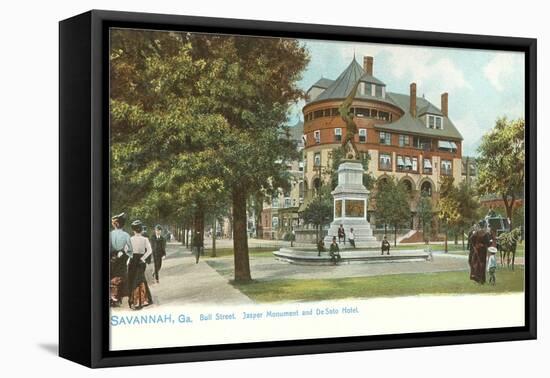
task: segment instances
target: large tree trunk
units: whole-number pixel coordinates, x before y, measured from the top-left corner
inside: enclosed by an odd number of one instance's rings
[[[512,229],[512,224],[513,210],[515,201],[515,197],[513,195],[509,201],[507,195],[503,195],[503,200],[505,207],[505,208],[507,215],[508,219],[509,217],[510,226]]]
[[[212,234],[212,251],[211,255],[212,257],[216,257],[216,239],[217,225],[217,221],[215,217],[213,223],[212,229],[213,227]]]
[[[462,249],[464,250],[466,249],[465,246],[464,229],[461,230],[462,242]]]
[[[249,256],[247,234],[246,203],[246,192],[242,187],[235,186],[232,191],[233,226],[234,265],[235,275],[234,279],[237,282],[246,282],[251,281],[251,277],[249,261]]]
[[[444,252],[447,253],[448,251],[448,232],[446,228],[445,231],[445,235]]]
[[[398,246],[397,245],[397,226],[394,226],[394,247]]]

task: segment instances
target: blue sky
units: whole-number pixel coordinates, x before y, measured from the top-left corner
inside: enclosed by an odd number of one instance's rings
[[[482,135],[492,127],[499,116],[506,116],[512,118],[524,117],[524,53],[482,50],[418,47],[395,45],[303,40],[302,42],[310,52],[311,60],[299,84],[305,91],[321,77],[335,79],[349,64],[355,55],[358,62],[363,65],[363,56],[374,56],[374,76],[386,83],[387,91],[408,94],[410,82],[417,82],[417,96],[424,96],[440,108],[440,95],[444,92],[449,92],[449,116],[464,137],[463,155],[475,155]],[[304,103],[302,102],[291,109],[291,124],[302,118],[301,109]]]

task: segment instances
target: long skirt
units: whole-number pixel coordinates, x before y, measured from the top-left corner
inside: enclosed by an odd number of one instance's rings
[[[469,256],[470,270],[470,279],[478,283],[483,284],[486,282],[486,268],[487,248],[484,246],[473,246]]]
[[[145,273],[146,264],[141,261],[142,254],[134,254],[130,260],[128,267],[129,303],[130,308],[137,309],[147,306],[153,303],[151,294],[146,280]]]
[[[122,298],[128,295],[127,280],[127,262],[128,256],[123,253],[122,256],[118,257],[117,252],[113,252],[110,263],[110,302],[111,306],[119,306],[122,302]]]

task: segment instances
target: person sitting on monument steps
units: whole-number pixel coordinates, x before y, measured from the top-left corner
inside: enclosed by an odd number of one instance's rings
[[[354,233],[353,228],[350,228],[350,230],[348,238],[350,245],[354,248],[356,248],[355,241],[355,237]]]
[[[336,236],[333,236],[331,245],[330,246],[329,252],[331,259],[331,260],[335,265],[341,258],[341,256],[340,256],[338,243],[336,241]]]
[[[345,231],[343,226],[342,223],[338,229],[338,242],[339,244],[342,239],[345,246]]]
[[[324,252],[326,251],[324,242],[322,238],[321,238],[317,244],[317,249],[319,253]]]
[[[386,236],[384,236],[381,246],[381,255],[384,255],[384,252],[387,251],[387,254],[390,255],[390,245],[389,241],[388,241]]]

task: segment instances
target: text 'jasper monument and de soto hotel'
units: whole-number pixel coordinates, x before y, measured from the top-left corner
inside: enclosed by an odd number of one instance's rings
[[[358,131],[354,137],[354,144],[359,154],[369,154],[368,172],[378,181],[391,176],[402,182],[411,194],[410,208],[411,212],[409,230],[419,229],[419,222],[416,207],[422,194],[430,196],[436,206],[439,196],[439,187],[442,176],[453,176],[455,184],[465,180],[471,180],[475,175],[475,159],[462,156],[462,136],[449,117],[449,93],[442,93],[440,104],[433,104],[422,96],[418,96],[416,83],[410,83],[410,93],[396,93],[387,88],[385,83],[375,76],[375,65],[373,56],[364,56],[362,65],[354,58],[344,71],[335,79],[321,78],[307,90],[306,102],[302,109],[303,121],[290,128],[291,138],[295,140],[302,153],[302,160],[292,162],[288,168],[294,179],[291,190],[273,198],[271,202],[264,205],[260,219],[261,236],[266,239],[281,239],[290,232],[296,232],[297,241],[314,241],[314,232],[306,232],[307,226],[301,223],[299,213],[305,208],[320,186],[330,180],[329,175],[323,173],[325,168],[329,167],[332,151],[341,146],[346,133],[346,125],[339,112],[339,108],[359,81],[354,99],[350,108]],[[366,216],[372,225],[376,225],[376,216],[369,200]]]

